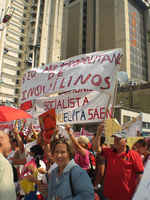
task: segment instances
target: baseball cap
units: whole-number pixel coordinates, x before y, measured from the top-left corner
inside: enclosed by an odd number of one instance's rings
[[[126,132],[122,131],[118,132],[116,132],[116,133],[112,135],[112,137],[125,138],[127,138],[127,136]]]

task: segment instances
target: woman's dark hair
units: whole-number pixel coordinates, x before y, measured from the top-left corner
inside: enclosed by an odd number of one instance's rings
[[[147,141],[146,143],[145,139],[139,139],[134,145],[140,144],[139,145],[143,147],[144,147],[148,146]]]
[[[57,144],[66,144],[67,148],[67,152],[69,153],[70,160],[74,158],[74,151],[72,146],[69,140],[63,137],[59,137],[58,139],[53,140],[51,144],[51,150],[53,155],[55,151],[55,149]]]
[[[40,166],[40,165],[39,161],[43,159],[44,153],[44,152],[41,146],[39,145],[34,145],[34,146],[30,148],[30,153],[31,151],[34,155],[35,162],[37,166],[38,169]]]

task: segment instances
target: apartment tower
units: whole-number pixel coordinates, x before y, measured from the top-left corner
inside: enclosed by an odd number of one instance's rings
[[[0,16],[2,21],[7,13],[12,15],[10,19],[7,23],[0,22],[0,103],[18,104],[20,95],[20,90],[23,73],[27,70],[31,68],[38,67],[44,64],[59,61],[61,53],[61,42],[63,6],[63,0],[0,0]]]

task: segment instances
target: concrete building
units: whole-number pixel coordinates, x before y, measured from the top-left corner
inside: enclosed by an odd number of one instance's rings
[[[40,57],[39,64],[44,63],[48,63],[60,61],[61,51],[61,47],[62,39],[61,41],[62,35],[62,20],[63,14],[64,0],[45,0],[44,15],[43,20],[42,33],[41,38]]]
[[[142,84],[130,86],[131,85],[119,87],[118,90],[116,100],[116,105],[122,106],[129,110],[131,109],[138,112],[142,112],[149,113],[150,115],[150,83],[145,83],[147,84]]]
[[[8,23],[4,23],[0,22],[0,103],[4,102],[8,102],[17,104],[19,101],[20,90],[21,84],[21,80],[24,72],[28,69],[42,65],[44,63],[48,63],[55,62],[60,60],[61,48],[61,36],[62,24],[63,4],[63,0],[0,0],[0,16],[2,21],[6,13],[12,15]]]
[[[13,103],[13,102],[17,103],[18,101],[19,89],[18,87],[20,83],[20,77],[21,71],[24,67],[23,56],[24,58],[25,50],[25,29],[27,29],[27,20],[29,17],[29,9],[28,2],[21,0],[22,1],[16,0],[12,1],[8,0],[5,1],[1,0],[0,3],[0,9],[1,19],[2,21],[4,19],[5,15],[12,15],[12,16],[8,22],[4,24],[1,20],[0,43],[0,81],[1,79],[0,88],[0,101],[2,102],[6,102],[7,101]]]
[[[133,119],[134,118],[138,117],[140,113],[139,113],[135,111],[123,109],[120,109],[120,116],[121,120],[120,118],[120,123],[123,124]],[[148,113],[142,113],[142,120],[143,124],[142,131],[143,135],[150,135],[150,114]]]
[[[134,117],[136,117],[141,113],[143,113],[143,134],[149,133],[150,135],[150,100],[149,102],[150,96],[150,83],[144,83],[146,84],[131,85],[119,87],[116,99],[115,112],[115,116],[121,124],[123,124],[130,120]]]
[[[122,48],[124,52],[124,56],[122,59],[121,71],[127,71],[129,79],[136,80],[150,81],[150,44],[149,46],[150,39],[150,13],[149,9],[150,5],[150,0],[83,0],[69,0],[71,1],[66,1],[64,9],[63,25],[63,34],[62,59],[63,59],[80,54],[85,53],[116,48]]]

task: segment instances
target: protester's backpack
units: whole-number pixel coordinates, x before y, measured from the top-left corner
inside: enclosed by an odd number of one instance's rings
[[[90,177],[93,184],[94,184],[95,179],[96,175],[96,159],[93,151],[88,151],[90,152],[89,155],[90,166],[88,170],[87,171],[87,172]]]
[[[70,185],[72,194],[74,196],[73,182],[72,184],[73,180],[72,182],[72,177],[71,173],[72,175],[72,171],[71,169],[69,176]],[[94,192],[94,200],[100,200],[100,198],[98,194],[96,193],[98,192]]]

